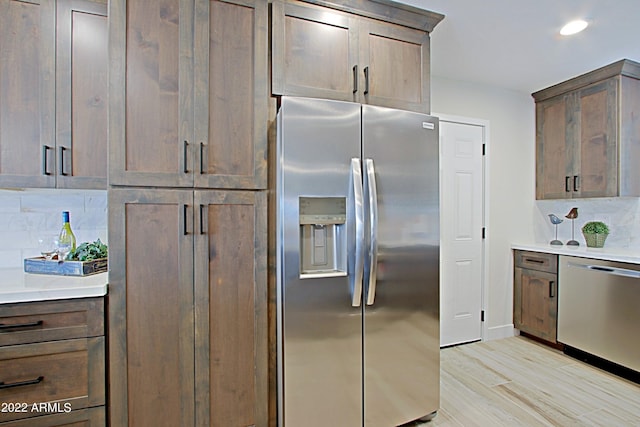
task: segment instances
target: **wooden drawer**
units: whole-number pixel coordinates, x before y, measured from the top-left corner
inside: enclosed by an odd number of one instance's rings
[[[515,263],[515,267],[517,267],[556,274],[557,273],[558,255],[538,252],[514,250]]]
[[[0,346],[4,346],[67,339],[91,337],[104,335],[104,299],[101,297],[80,299],[8,304],[0,304]]]
[[[0,422],[104,405],[105,401],[105,344],[104,337],[89,338],[0,347],[0,404],[7,405],[12,403],[22,404],[23,408],[5,408],[4,412],[0,411]],[[55,405],[49,406],[40,404],[55,401]]]
[[[80,426],[89,427],[103,427],[106,425],[105,408],[103,406],[92,408],[79,410],[68,413],[62,413],[51,415],[47,415],[34,418],[5,422],[0,424],[1,427],[76,427]]]

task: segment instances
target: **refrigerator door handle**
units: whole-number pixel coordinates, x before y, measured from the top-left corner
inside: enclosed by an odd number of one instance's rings
[[[353,307],[358,307],[361,303],[363,278],[364,264],[364,240],[365,236],[364,225],[364,209],[363,192],[362,175],[360,159],[356,158],[351,158],[351,178],[353,183],[354,201],[355,225],[355,252],[354,273],[351,277],[352,282],[350,287],[352,291],[351,300]]]
[[[377,269],[378,247],[377,235],[378,223],[378,211],[377,190],[374,163],[372,159],[366,159],[365,164],[367,176],[367,180],[369,200],[370,239],[369,254],[369,259],[370,265],[368,283],[366,293],[366,305],[373,305],[375,300],[377,277]]]

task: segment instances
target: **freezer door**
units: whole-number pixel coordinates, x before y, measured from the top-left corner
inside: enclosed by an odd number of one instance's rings
[[[365,199],[374,205],[368,211],[369,225],[367,233],[372,251],[365,268],[364,373],[365,425],[385,427],[403,424],[438,411],[439,401],[439,151],[437,118],[420,114],[364,105],[363,110],[363,155],[365,183]]]
[[[364,206],[360,196],[362,185],[360,154],[361,126],[361,108],[359,104],[302,98],[283,97],[278,115],[277,190],[277,267],[279,411],[279,425],[285,427],[362,426],[362,313],[357,277],[362,275],[363,242],[356,244],[355,233],[364,234],[364,223],[356,224],[355,217],[362,219]],[[345,217],[340,216],[344,208]]]

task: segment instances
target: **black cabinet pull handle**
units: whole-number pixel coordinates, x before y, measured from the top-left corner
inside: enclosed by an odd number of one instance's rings
[[[64,153],[66,149],[65,147],[61,146],[60,149],[60,173],[61,175],[66,176],[67,174],[65,171],[64,167],[65,165],[64,157]]]
[[[554,298],[555,296],[554,288],[555,282],[556,281],[550,281],[549,284],[549,296],[550,298]]]
[[[567,192],[571,192],[571,178],[570,176],[566,176],[565,179],[565,191]]]
[[[187,218],[188,210],[188,205],[184,204],[183,207],[183,235],[188,235],[188,229],[187,231],[188,223],[188,216]]]
[[[184,166],[183,170],[185,174],[189,172],[188,169],[187,161],[188,153],[188,142],[185,140],[183,143],[183,156]]]
[[[573,191],[575,192],[579,191],[580,184],[579,180],[579,176],[578,175],[574,175],[573,180]]]
[[[205,145],[202,141],[200,144],[200,174],[204,174],[205,173],[204,168],[204,147]]]
[[[531,258],[525,258],[524,261],[533,263],[544,264],[545,261],[543,260]]]
[[[42,149],[42,174],[45,175],[51,175],[51,174],[48,170],[47,166],[48,164],[47,160],[48,156],[48,150],[52,148],[51,147],[46,145],[43,145]]]
[[[365,88],[364,93],[366,96],[369,92],[369,68],[368,66],[364,68],[363,73],[364,71],[365,81]]]
[[[206,234],[204,226],[204,211],[206,206],[204,204],[200,204],[200,216],[199,220],[200,226],[200,234],[202,235]]]
[[[358,67],[359,66],[355,65],[353,67],[353,93],[356,93],[358,90],[358,70],[357,72]]]
[[[6,331],[10,331],[21,328],[26,328],[35,327],[43,325],[43,321],[42,320],[38,320],[38,321],[26,323],[16,324],[0,324],[0,330]]]
[[[35,379],[17,382],[11,383],[6,384],[5,382],[0,382],[0,389],[4,389],[23,386],[38,384],[44,380],[44,376],[40,376],[36,378]]]

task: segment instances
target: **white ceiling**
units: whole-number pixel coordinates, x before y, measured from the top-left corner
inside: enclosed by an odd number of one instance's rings
[[[445,18],[436,27],[431,36],[431,60],[432,74],[453,79],[486,84],[531,93],[624,58],[640,62],[640,0],[396,0],[403,3],[444,14]],[[574,36],[559,36],[559,30],[567,22],[577,18],[586,19],[590,24],[586,30]]]

